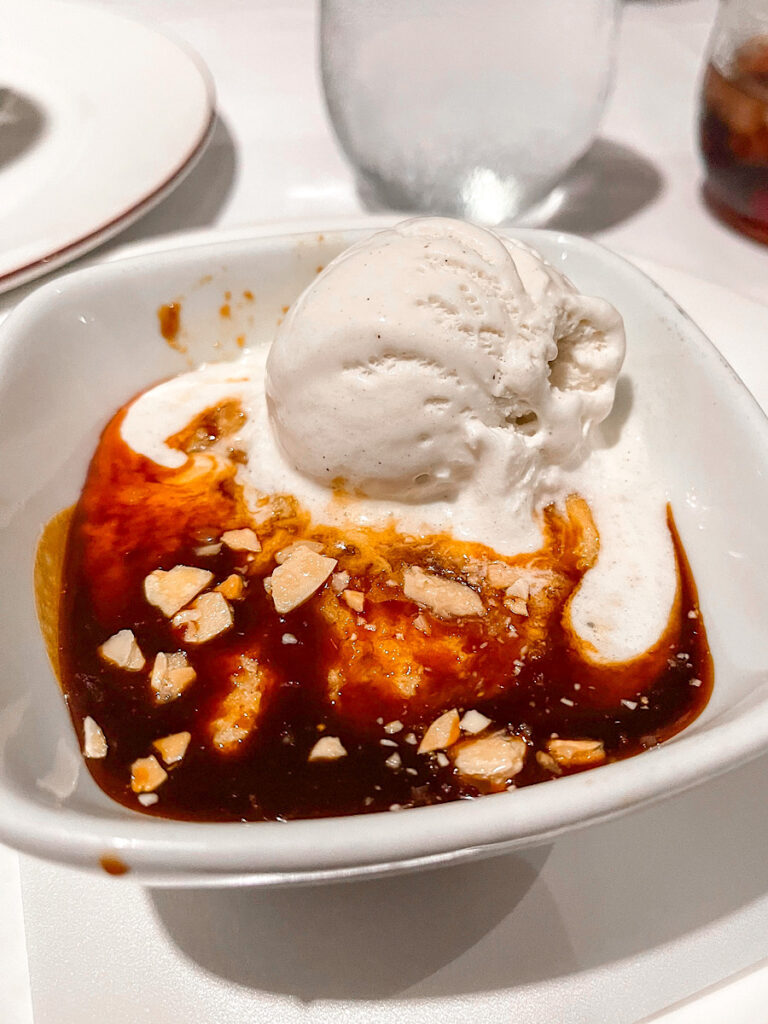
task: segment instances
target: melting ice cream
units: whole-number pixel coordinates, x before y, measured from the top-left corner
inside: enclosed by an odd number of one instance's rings
[[[676,592],[675,561],[664,515],[664,497],[652,482],[639,438],[626,435],[609,448],[596,429],[612,409],[625,346],[622,318],[606,300],[581,295],[571,282],[526,246],[477,227],[444,219],[416,219],[372,236],[339,255],[297,300],[269,348],[254,349],[235,363],[206,366],[157,387],[132,404],[122,428],[127,444],[162,465],[179,466],[186,456],[163,443],[202,410],[227,398],[239,399],[248,418],[237,443],[248,455],[240,476],[254,494],[285,492],[295,495],[320,521],[374,523],[392,516],[403,530],[451,531],[458,537],[480,541],[507,555],[536,549],[541,539],[537,509],[576,490],[589,499],[601,536],[601,554],[570,607],[575,629],[607,660],[622,660],[648,649],[664,631]],[[334,500],[339,488],[354,500]]]

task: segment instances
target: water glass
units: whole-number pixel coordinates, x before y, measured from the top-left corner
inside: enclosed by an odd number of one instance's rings
[[[322,80],[331,121],[370,206],[453,215],[488,224],[516,219],[537,220],[556,201],[552,191],[594,138],[609,89],[615,45],[618,0],[321,0],[320,40]]]

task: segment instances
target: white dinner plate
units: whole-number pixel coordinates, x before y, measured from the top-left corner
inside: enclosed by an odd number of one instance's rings
[[[160,201],[181,179],[206,146],[214,119],[214,88],[203,62],[181,44],[138,22],[117,17],[95,5],[82,5],[50,0],[13,0],[3,3],[0,33],[0,293],[47,272],[105,241]]]

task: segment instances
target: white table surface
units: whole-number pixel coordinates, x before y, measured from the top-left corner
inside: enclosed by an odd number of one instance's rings
[[[721,779],[708,790],[512,858],[420,877],[355,885],[334,895],[150,893],[110,880],[92,879],[24,859],[22,874],[37,1024],[88,1024],[92,1021],[190,1021],[427,1020],[427,1011],[449,1021],[473,1017],[494,1021],[550,1020],[631,1022],[768,956],[768,871],[764,868],[768,829],[761,796],[766,759]],[[610,245],[674,269],[653,271],[716,340],[762,401],[768,405],[768,363],[758,348],[768,329],[768,316],[756,305],[732,301],[726,291],[704,287],[677,268],[768,304],[768,250],[733,233],[709,217],[698,196],[700,171],[695,145],[695,97],[715,0],[626,1],[616,84],[598,143],[584,163],[571,201],[552,226],[591,235]],[[327,126],[315,68],[314,5],[310,0],[101,0],[101,5],[163,25],[191,43],[207,61],[217,83],[220,119],[209,151],[173,196],[95,255],[105,256],[127,242],[204,227],[291,220],[323,222],[362,213],[352,177]],[[0,847],[0,1019],[7,1024],[27,1024],[32,1018],[23,942],[18,858]],[[328,917],[351,924],[351,938],[317,946],[306,936]],[[426,935],[424,909],[410,909],[416,893],[429,900],[455,899],[451,912],[432,906],[435,928]],[[381,907],[375,929],[354,910],[362,901]],[[628,894],[641,886],[648,892],[647,908],[638,916]],[[432,948],[426,957],[399,939],[409,932]],[[297,974],[301,958],[315,958],[317,968]],[[193,940],[201,919],[209,925],[206,940]],[[26,289],[4,296],[0,308],[8,308]],[[608,873],[615,880],[608,890],[595,882]],[[583,908],[591,898],[595,914],[584,920]]]

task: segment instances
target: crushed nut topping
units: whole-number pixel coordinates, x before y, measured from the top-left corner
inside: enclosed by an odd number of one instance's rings
[[[460,733],[459,713],[455,708],[446,712],[433,721],[427,730],[418,748],[418,753],[422,754],[431,752],[449,747],[459,739]]]
[[[179,697],[189,685],[196,680],[196,672],[188,663],[186,652],[179,652],[169,653],[159,652],[155,658],[150,678],[150,684],[155,693],[155,699],[157,703],[166,703]]]
[[[486,572],[486,580],[491,587],[499,589],[505,589],[515,583],[520,575],[520,570],[516,567],[507,564],[502,562],[493,562],[488,565]]]
[[[103,731],[91,716],[86,716],[83,721],[83,732],[84,736],[83,753],[86,758],[100,759],[106,757],[108,750],[106,738]]]
[[[131,766],[131,789],[136,793],[142,793],[151,792],[158,788],[168,777],[167,773],[158,762],[153,754],[147,757],[136,759]]]
[[[483,615],[485,610],[480,596],[466,584],[429,573],[416,566],[410,566],[404,570],[403,588],[405,596],[421,605],[425,606],[437,616],[443,618]]]
[[[199,546],[194,549],[194,552],[197,557],[212,557],[219,554],[223,545],[219,542],[211,543]]]
[[[233,551],[242,551],[256,553],[261,551],[262,546],[258,537],[252,529],[248,528],[243,528],[225,531],[221,536],[222,542]]]
[[[105,790],[138,810],[181,820],[267,821],[427,806],[530,785],[636,754],[688,724],[705,705],[712,681],[703,624],[686,616],[696,596],[670,520],[670,533],[678,559],[680,589],[668,645],[621,668],[599,664],[575,629],[569,610],[596,546],[586,507],[571,503],[575,520],[560,501],[540,508],[541,545],[534,551],[495,554],[482,537],[455,537],[449,532],[403,532],[396,522],[366,521],[326,522],[291,495],[271,497],[241,475],[239,453],[217,434],[214,405],[185,430],[202,428],[214,447],[158,474],[148,462],[132,455],[120,432],[124,409],[107,426],[69,532],[59,666],[83,752],[104,758],[86,761]],[[101,657],[95,647],[123,627],[130,629],[147,665],[131,675]],[[605,751],[592,751],[593,763],[560,765],[546,744],[575,736],[604,739]],[[166,441],[184,452],[182,437]]]
[[[275,556],[275,560],[279,566],[287,561],[294,553],[301,549],[306,549],[321,555],[324,545],[320,542],[307,539],[293,542],[277,552]]]
[[[486,581],[493,588],[507,591],[512,590],[510,597],[519,597],[527,601],[532,595],[536,594],[553,583],[554,577],[552,570],[525,566],[516,566],[501,562],[491,562],[486,569]]]
[[[331,578],[331,587],[335,593],[340,594],[347,588],[350,581],[350,575],[346,571],[334,573]]]
[[[536,761],[542,768],[556,775],[560,775],[561,771],[560,767],[551,755],[541,750],[536,752]]]
[[[462,717],[459,724],[462,731],[471,734],[476,734],[481,732],[491,725],[491,719],[476,710],[472,709],[467,711]]]
[[[530,595],[530,587],[528,581],[521,576],[505,590],[507,598],[519,598],[527,602]]]
[[[605,759],[604,743],[600,740],[576,740],[552,739],[547,744],[548,752],[558,765],[569,767],[591,764]]]
[[[192,566],[178,565],[168,571],[156,569],[144,579],[144,593],[148,602],[158,608],[165,617],[171,618],[211,583],[214,577],[210,571]]]
[[[453,763],[460,775],[482,791],[498,791],[506,788],[508,784],[523,768],[528,747],[522,738],[499,732],[489,736],[465,741],[453,749]]]
[[[527,617],[528,615],[528,606],[526,601],[519,597],[511,596],[509,595],[509,591],[507,591],[504,602],[513,614],[515,614]]]
[[[191,734],[187,731],[182,731],[158,739],[153,742],[153,746],[157,749],[164,763],[168,765],[180,762],[183,758],[185,754],[191,738]]]
[[[314,745],[308,756],[308,761],[332,761],[348,755],[346,750],[338,737],[324,736],[319,739]]]
[[[291,553],[271,574],[271,595],[276,611],[282,615],[305,603],[325,582],[337,565],[337,560],[322,555],[306,546],[298,546]]]
[[[138,645],[133,631],[129,629],[123,629],[106,640],[98,649],[102,658],[118,667],[131,672],[137,672],[145,667],[145,659]]]
[[[183,639],[185,643],[200,644],[206,643],[230,629],[234,621],[232,609],[222,594],[214,591],[201,595],[187,608],[175,615],[172,620],[172,626],[183,629]]]
[[[243,578],[238,573],[233,573],[213,589],[222,594],[228,601],[236,601],[241,600],[244,594],[245,586]]]
[[[363,592],[347,589],[342,592],[341,597],[352,610],[359,613],[363,612],[365,599]]]

